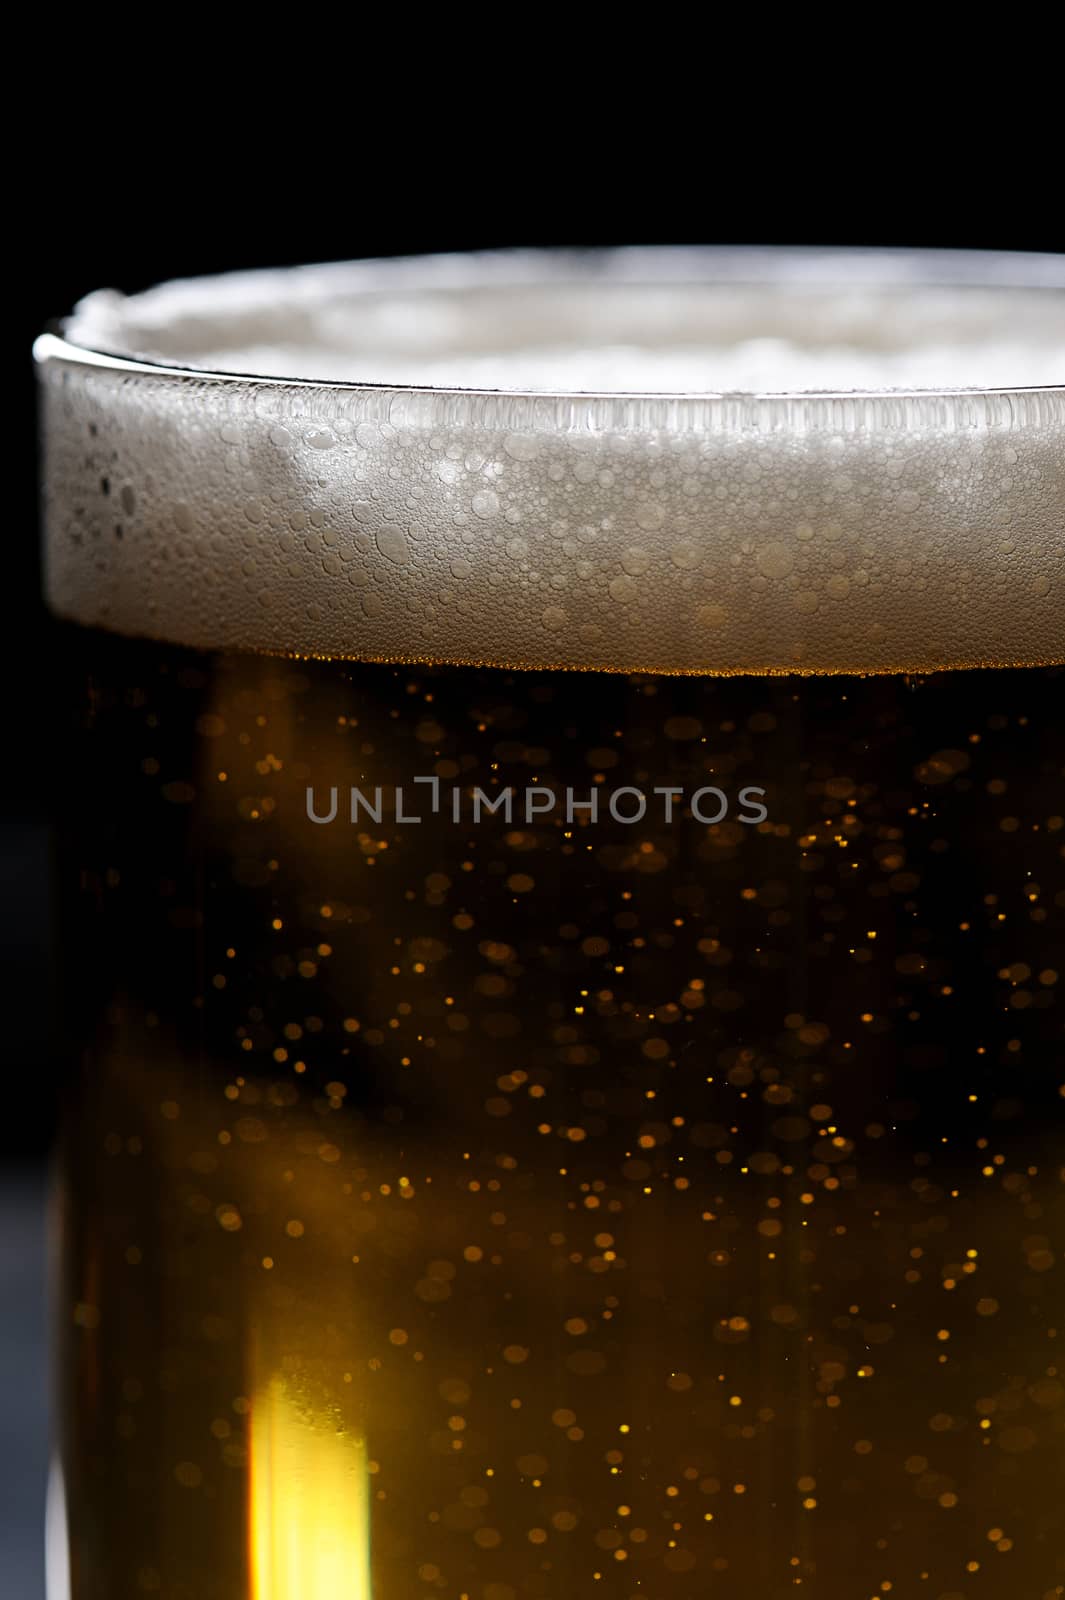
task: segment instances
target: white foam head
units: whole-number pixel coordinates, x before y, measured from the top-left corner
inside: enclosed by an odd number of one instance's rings
[[[107,291],[82,302],[64,334],[38,343],[45,397],[48,592],[55,610],[79,620],[199,646],[362,657],[694,671],[926,670],[939,665],[1057,661],[1065,657],[1065,258],[923,253],[642,250],[587,254],[519,253],[336,265],[172,283],[128,299]]]

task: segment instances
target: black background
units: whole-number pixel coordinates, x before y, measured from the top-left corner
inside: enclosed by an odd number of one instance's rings
[[[874,84],[858,73],[830,86],[799,73],[772,80],[748,60],[720,53],[694,83],[671,61],[648,59],[615,78],[606,63],[587,64],[565,79],[551,63],[534,86],[515,78],[521,33],[459,85],[442,63],[412,76],[402,47],[344,46],[330,80],[222,77],[207,51],[197,77],[179,79],[171,63],[142,63],[132,79],[71,58],[61,79],[45,73],[38,106],[13,146],[11,194],[18,271],[5,333],[16,401],[8,458],[9,518],[0,584],[5,686],[4,780],[0,792],[0,961],[4,992],[0,1160],[39,1158],[51,1139],[62,1074],[51,979],[48,817],[57,785],[77,783],[55,738],[57,677],[47,621],[38,597],[36,447],[31,346],[34,335],[96,286],[135,291],[163,278],[309,260],[499,246],[676,242],[886,245],[1043,250],[1065,249],[1060,202],[1061,138],[974,85],[960,110],[942,100],[943,67],[931,66],[927,81]]]

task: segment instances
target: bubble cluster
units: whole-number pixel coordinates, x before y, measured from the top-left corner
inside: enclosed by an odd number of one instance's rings
[[[1065,390],[695,395],[498,392],[223,377],[92,354],[50,336],[39,343],[46,444],[46,566],[49,601],[63,617],[186,644],[306,655],[677,672],[869,672],[1060,661],[1065,654]],[[245,290],[263,327],[295,319],[315,278],[269,276],[273,308]],[[215,295],[235,318],[238,294],[215,284],[172,286],[165,314],[209,321]],[[354,314],[332,269],[325,269],[312,338],[322,341]],[[99,322],[75,323],[81,335],[144,344],[136,296]],[[522,289],[495,286],[485,318],[521,317]],[[1061,285],[1039,291],[1060,322]],[[661,284],[633,303],[653,308],[669,295]],[[867,287],[859,297],[867,322],[879,302]],[[775,289],[761,291],[765,315],[774,316]],[[373,301],[360,310],[372,330]]]

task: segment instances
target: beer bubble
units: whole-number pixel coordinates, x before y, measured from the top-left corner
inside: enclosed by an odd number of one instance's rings
[[[794,555],[783,542],[775,541],[761,548],[756,555],[756,565],[760,573],[767,578],[776,579],[784,578],[792,571],[794,564]]]
[[[637,508],[635,519],[639,527],[647,531],[655,531],[661,528],[666,518],[666,513],[660,505],[652,503],[643,503]]]
[[[472,508],[475,515],[482,519],[488,520],[496,516],[499,512],[500,504],[498,495],[493,490],[486,490],[474,495],[472,502]]]
[[[648,571],[652,563],[652,556],[644,549],[632,548],[624,553],[621,558],[621,564],[627,574],[634,578],[640,576]]]
[[[394,565],[405,566],[410,562],[411,557],[406,533],[404,529],[393,523],[384,523],[378,528],[375,537],[377,547],[381,555]]]
[[[523,462],[532,461],[541,453],[541,440],[535,436],[531,435],[510,434],[503,440],[503,448],[512,459]]]

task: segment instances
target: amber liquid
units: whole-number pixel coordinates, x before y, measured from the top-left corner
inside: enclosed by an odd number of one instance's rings
[[[216,658],[85,634],[71,641],[74,700],[65,854],[67,1022],[83,1065],[64,1144],[63,1452],[74,1600],[154,1595],[166,1600],[747,1600],[1056,1597],[1065,1583],[1065,1366],[1062,997],[1065,980],[1065,770],[1060,671],[945,673],[931,679],[661,679]],[[635,789],[764,786],[767,820],[706,825],[655,804],[644,821],[431,815],[419,773],[453,788]],[[400,784],[421,823],[348,817],[347,793]],[[306,788],[341,796],[335,821],[309,820]]]

